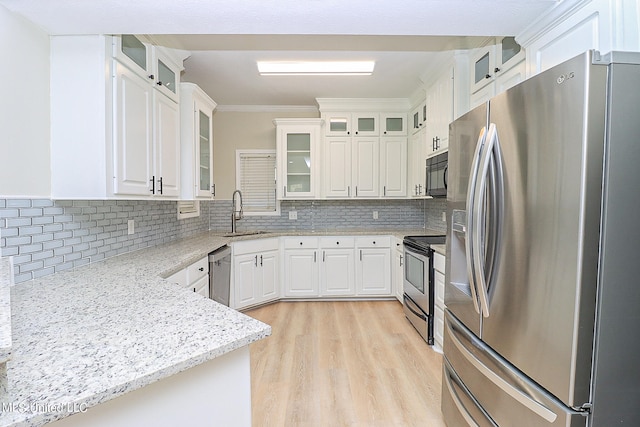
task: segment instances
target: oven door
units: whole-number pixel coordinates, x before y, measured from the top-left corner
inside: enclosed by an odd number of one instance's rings
[[[405,244],[404,247],[404,254],[405,258],[404,265],[404,291],[427,315],[431,316],[433,311],[432,300],[433,296],[429,281],[430,258],[429,254],[413,248]]]

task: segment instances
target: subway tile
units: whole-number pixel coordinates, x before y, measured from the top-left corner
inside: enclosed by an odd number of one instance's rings
[[[42,251],[42,243],[35,243],[37,244],[21,245],[18,251],[22,254],[26,254],[35,252]]]
[[[32,273],[34,279],[42,277],[55,273],[55,269],[54,267],[51,267],[47,268],[43,268],[38,270],[34,270]]]
[[[41,217],[36,217],[32,218],[32,225],[39,225],[52,224],[53,222],[53,217],[51,216],[39,216]]]
[[[43,228],[42,226],[28,226],[26,227],[20,227],[19,230],[19,235],[28,236],[33,235],[42,234]]]
[[[32,199],[31,202],[31,206],[34,207],[38,207],[42,208],[46,207],[50,207],[54,205],[53,201],[49,199]]]
[[[54,256],[54,254],[53,250],[49,250],[47,251],[37,252],[32,254],[32,261],[42,260],[46,258],[50,258]]]
[[[31,273],[29,272],[27,273],[19,274],[15,274],[14,277],[14,283],[16,284],[25,282],[30,280],[33,278]]]
[[[12,247],[4,247],[0,249],[1,256],[5,257],[9,256],[13,256],[18,254],[18,247],[16,246]]]
[[[63,256],[55,256],[43,260],[44,262],[44,267],[56,266],[61,264],[65,261]]]
[[[20,208],[19,211],[19,215],[22,217],[31,217],[42,216],[43,214],[43,209],[41,208]]]
[[[6,204],[7,208],[27,208],[31,207],[31,200],[27,199],[7,199]]]
[[[53,207],[47,207],[43,208],[43,214],[46,215],[60,215],[64,214],[64,207],[55,206]]]
[[[26,217],[24,218],[9,218],[5,219],[5,227],[9,228],[12,227],[20,227],[29,226],[33,223],[32,222],[31,218]]]

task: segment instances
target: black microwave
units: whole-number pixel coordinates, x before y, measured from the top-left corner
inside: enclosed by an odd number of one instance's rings
[[[425,185],[426,191],[426,195],[434,197],[446,197],[447,193],[447,182],[448,160],[448,153],[446,152],[427,159],[426,160],[426,181]]]

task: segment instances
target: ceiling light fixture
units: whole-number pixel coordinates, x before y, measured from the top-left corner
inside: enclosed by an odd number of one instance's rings
[[[375,65],[375,61],[257,61],[258,70],[261,75],[371,75]]]

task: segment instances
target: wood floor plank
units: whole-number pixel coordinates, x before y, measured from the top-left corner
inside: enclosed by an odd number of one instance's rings
[[[323,427],[345,426],[354,427],[426,426],[431,427],[444,427],[440,406],[442,357],[427,345],[404,317],[401,304],[395,301],[319,301],[315,302],[281,302],[250,310],[245,313],[272,326],[272,336],[251,345],[252,418],[254,427],[273,426]]]

